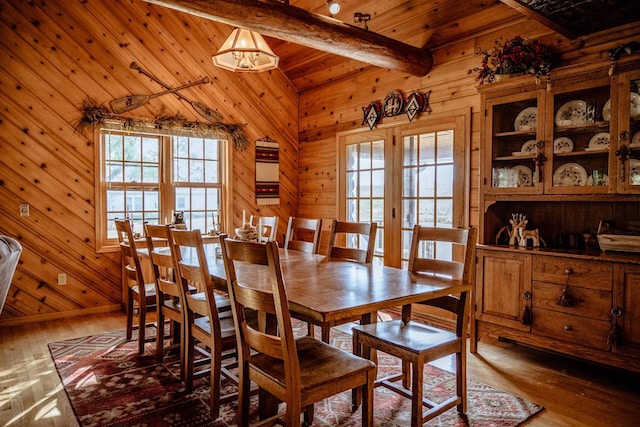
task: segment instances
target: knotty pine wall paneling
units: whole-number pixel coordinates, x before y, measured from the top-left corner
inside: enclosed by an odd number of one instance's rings
[[[470,225],[478,227],[479,215],[479,204],[480,128],[482,117],[480,109],[480,97],[477,91],[476,74],[471,71],[480,65],[479,50],[490,50],[496,40],[507,39],[519,35],[539,39],[553,47],[558,65],[567,65],[599,60],[607,57],[607,50],[626,42],[640,39],[640,25],[631,26],[574,43],[534,21],[518,16],[510,22],[493,28],[489,27],[477,34],[465,34],[460,25],[464,25],[464,19],[451,26],[451,31],[460,34],[460,40],[434,49],[434,66],[429,74],[421,78],[409,76],[397,72],[369,67],[364,67],[345,78],[308,89],[300,93],[299,158],[299,216],[322,216],[327,224],[337,214],[336,185],[337,132],[368,128],[362,122],[363,114],[361,110],[373,100],[383,100],[390,91],[400,90],[407,94],[414,90],[422,92],[431,90],[430,103],[434,113],[452,112],[464,108],[472,108],[470,150],[470,193],[468,210]],[[409,122],[403,115],[395,118],[383,118],[383,124]],[[413,120],[428,123],[429,115],[423,113]],[[327,233],[325,228],[321,242],[326,243]],[[505,21],[513,13],[505,10]],[[434,34],[431,39],[437,41],[438,34]]]
[[[118,252],[97,253],[95,246],[95,189],[94,143],[92,131],[83,136],[74,131],[83,101],[88,98],[107,105],[110,100],[133,94],[152,94],[164,89],[128,66],[134,61],[170,85],[177,86],[209,76],[211,83],[190,88],[181,92],[190,99],[204,103],[221,113],[226,123],[244,123],[251,146],[243,152],[232,151],[233,207],[229,229],[240,225],[242,210],[263,215],[279,215],[283,235],[288,216],[297,212],[298,190],[298,97],[295,89],[281,70],[249,75],[241,75],[214,67],[210,58],[231,31],[231,27],[152,5],[141,0],[49,0],[37,1],[8,0],[0,3],[0,98],[0,233],[19,238],[24,250],[0,319],[0,326],[121,309],[120,257]],[[255,161],[255,140],[266,135],[280,142],[281,208],[256,208],[254,193]],[[150,100],[144,107],[128,112],[131,117],[152,119],[159,115],[181,115],[190,120],[202,120],[189,104],[171,94]],[[22,202],[30,204],[30,217],[19,217],[19,206]],[[67,286],[57,286],[57,275],[62,272],[67,274]]]

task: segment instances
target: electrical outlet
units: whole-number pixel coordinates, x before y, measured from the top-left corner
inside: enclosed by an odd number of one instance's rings
[[[20,204],[19,208],[20,216],[25,217],[29,217],[30,215],[29,204]]]
[[[67,277],[65,273],[61,273],[59,274],[58,275],[58,285],[66,285],[67,283]]]

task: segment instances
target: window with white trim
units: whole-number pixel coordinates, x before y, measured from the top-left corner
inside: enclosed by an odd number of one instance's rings
[[[143,223],[162,224],[174,222],[174,213],[183,212],[187,229],[200,229],[204,234],[222,222],[222,215],[226,141],[209,137],[162,135],[102,129],[100,133],[100,145],[99,154],[100,166],[99,189],[96,199],[96,219],[97,249],[103,249],[117,244],[114,218],[130,218],[135,232],[143,233]]]

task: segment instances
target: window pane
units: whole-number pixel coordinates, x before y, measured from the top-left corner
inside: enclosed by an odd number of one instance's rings
[[[431,199],[420,199],[419,202],[419,224],[427,226],[435,226],[435,214],[434,216],[435,208],[435,201]]]
[[[355,197],[359,194],[357,193],[358,189],[358,174],[355,172],[349,172],[351,173],[347,173],[346,182],[346,196],[349,197]]]
[[[189,164],[188,160],[184,159],[174,159],[174,174],[173,181],[177,183],[185,182],[189,182]]]
[[[219,153],[220,145],[218,140],[214,139],[204,139],[204,158],[208,160],[219,160]]]
[[[357,168],[357,158],[358,154],[357,152],[358,146],[354,144],[355,145],[348,145],[346,148],[346,170],[351,171],[356,170]]]
[[[359,210],[358,221],[363,222],[370,222],[371,220],[371,201],[368,199],[361,199],[359,205]]]
[[[143,167],[143,182],[155,182],[155,183],[159,182],[159,168],[157,164],[150,165],[146,163]]]
[[[367,143],[360,144],[359,168],[362,170],[371,168],[371,143]]]
[[[438,142],[437,145],[437,151],[438,163],[449,162],[453,162],[453,131],[449,130],[443,131],[437,133]]]
[[[384,199],[372,199],[372,211],[371,222],[377,222],[380,227],[384,226]]]
[[[138,161],[138,162],[142,160],[141,153],[142,149],[141,142],[141,138],[132,136],[125,136],[124,141],[124,160]]]
[[[453,165],[444,165],[438,167],[437,169],[438,197],[453,197]]]
[[[425,134],[420,134],[420,164],[434,164],[435,162],[436,149],[435,146],[435,135],[432,133]]]
[[[216,161],[204,161],[204,172],[205,174],[204,181],[208,183],[218,183],[218,177],[219,173],[218,166],[219,163]]]
[[[404,137],[404,141],[403,164],[406,166],[413,165],[417,165],[418,163],[416,137],[414,136],[409,136]]]
[[[365,172],[360,172],[359,177],[359,191],[361,197],[371,197],[371,176],[369,171],[363,171]]]
[[[187,158],[189,153],[188,148],[189,150],[188,137],[174,137],[174,157],[178,158],[179,157],[183,158]]]
[[[437,210],[436,227],[452,228],[452,199],[442,199],[437,201]]]
[[[372,173],[372,197],[384,197],[384,183],[385,175],[384,170],[373,170]]]
[[[204,152],[203,139],[191,138],[189,140],[189,157],[193,159],[204,159]]]
[[[159,160],[159,138],[144,138],[142,141],[142,160],[145,162],[153,162],[157,163]]]
[[[436,168],[432,166],[430,167],[425,167],[420,169],[418,181],[420,186],[419,197],[434,197],[436,192],[435,187],[436,182],[435,177]],[[438,192],[440,189],[440,182],[438,182]]]
[[[193,159],[189,161],[190,167],[190,171],[189,182],[195,183],[199,183],[204,182],[204,162],[199,160],[193,160]]]
[[[405,168],[404,172],[403,187],[403,197],[416,197],[417,195],[418,182],[417,169],[412,167],[410,168]]]
[[[413,235],[412,230],[402,230],[401,238],[402,240],[402,244],[401,248],[402,252],[401,257],[404,259],[408,259],[410,254],[410,249],[412,238]]]
[[[416,212],[417,206],[417,201],[414,199],[407,199],[403,201],[403,221],[402,228],[410,228],[414,226],[417,222],[417,216]]]
[[[124,168],[124,173],[125,177],[124,181],[129,182],[141,182],[141,175],[142,169],[140,163],[125,163]]]

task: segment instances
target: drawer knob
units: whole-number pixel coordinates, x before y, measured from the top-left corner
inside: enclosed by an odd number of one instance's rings
[[[573,269],[570,267],[566,269],[565,272],[566,275],[570,275],[573,274],[574,270],[573,272]]]
[[[569,331],[573,330],[572,326],[569,325],[565,325],[564,328],[565,331]]]
[[[613,317],[620,317],[622,314],[622,310],[621,308],[616,306],[617,307],[613,307],[610,312]]]

